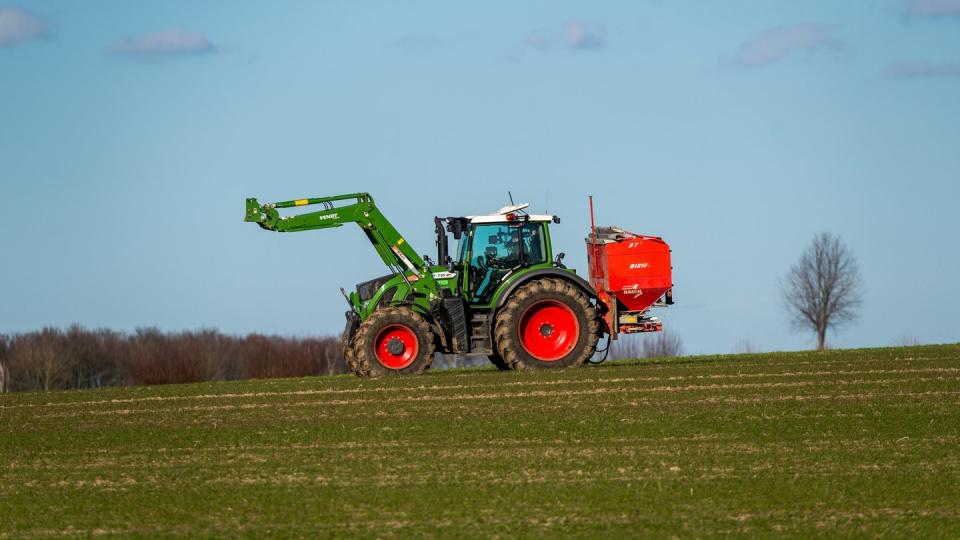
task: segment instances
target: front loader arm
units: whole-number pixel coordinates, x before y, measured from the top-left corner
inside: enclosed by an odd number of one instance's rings
[[[427,264],[380,211],[368,193],[355,193],[330,197],[312,198],[261,204],[254,198],[247,198],[245,221],[258,223],[264,229],[280,232],[292,232],[339,227],[346,223],[353,222],[360,226],[386,265],[395,271],[414,272],[428,286],[433,280]],[[319,204],[324,206],[324,210],[289,216],[280,216],[277,209],[299,207]],[[336,202],[354,200],[354,203],[335,207]],[[435,282],[432,290],[437,291]]]
[[[258,223],[264,229],[282,232],[289,232],[342,226],[345,223],[355,221],[355,211],[365,204],[373,205],[373,200],[366,193],[353,194],[322,198],[310,198],[279,202],[260,205],[256,198],[246,198],[246,212],[245,221]],[[281,217],[277,209],[305,206],[322,204],[325,210],[297,215]],[[351,199],[355,199],[356,203],[346,206],[334,208],[333,202]]]

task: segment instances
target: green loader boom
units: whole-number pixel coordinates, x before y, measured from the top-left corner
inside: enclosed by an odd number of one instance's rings
[[[399,282],[393,301],[411,303],[423,310],[429,309],[429,302],[440,297],[439,287],[432,275],[430,266],[404,238],[377,207],[372,196],[367,193],[355,193],[328,197],[305,198],[271,203],[260,204],[256,198],[247,198],[245,221],[258,223],[263,229],[279,232],[296,232],[340,227],[348,223],[355,223],[362,229],[377,253]],[[355,291],[347,297],[351,310],[362,318],[368,310]],[[295,215],[281,216],[278,209],[306,207],[320,205],[322,210]]]
[[[292,232],[340,227],[347,223],[356,223],[361,227],[386,265],[392,269],[399,271],[409,271],[419,274],[427,269],[426,263],[379,210],[371,196],[367,192],[327,197],[298,199],[260,205],[256,198],[247,198],[246,203],[246,214],[245,221],[258,223],[264,229],[280,232]],[[277,209],[300,207],[322,204],[323,210],[291,216],[281,217]],[[353,200],[352,204],[337,206],[333,203]]]

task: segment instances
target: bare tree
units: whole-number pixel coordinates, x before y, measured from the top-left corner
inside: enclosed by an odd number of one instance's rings
[[[73,371],[77,361],[70,350],[65,350],[62,344],[63,333],[59,330],[48,327],[38,332],[16,335],[11,341],[8,352],[10,359],[8,367],[11,375],[11,386],[18,390],[40,390],[47,391],[71,388],[73,380]]]
[[[616,341],[611,341],[609,346],[611,347],[609,358],[613,360],[638,359],[643,357],[643,348],[639,335],[633,334],[627,334],[625,335],[620,335]]]
[[[678,335],[667,331],[663,331],[643,341],[643,356],[646,358],[659,358],[679,356],[683,354],[683,348],[682,341]]]
[[[862,304],[862,282],[855,256],[839,237],[826,232],[816,235],[802,256],[790,269],[781,287],[784,303],[794,328],[811,330],[817,335],[817,351],[824,350],[827,331],[853,321],[857,315],[857,308]]]
[[[920,339],[915,335],[901,335],[895,343],[896,346],[905,347],[910,347],[922,345]]]
[[[4,393],[8,391],[9,385],[9,371],[6,366],[8,353],[7,336],[0,334],[0,393]]]
[[[663,358],[683,355],[682,340],[678,335],[668,331],[664,331],[653,334],[647,335],[641,340],[638,335],[629,335],[621,336],[612,346],[611,359]]]
[[[735,354],[750,354],[757,353],[758,349],[748,336],[740,340],[735,344],[733,349]]]

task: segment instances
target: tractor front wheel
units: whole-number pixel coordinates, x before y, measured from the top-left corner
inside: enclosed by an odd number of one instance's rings
[[[353,333],[348,329],[341,334],[340,343],[343,357],[347,366],[352,372],[357,373],[358,369],[355,358],[352,340]]]
[[[435,350],[435,339],[430,327],[421,315],[406,307],[387,307],[375,311],[361,323],[356,333],[352,350],[354,365],[354,372],[359,376],[374,377],[407,374],[420,374],[427,370],[432,362]]]
[[[594,354],[601,331],[595,308],[586,294],[576,286],[564,280],[547,278],[536,280],[522,286],[510,297],[502,310],[497,314],[494,331],[495,347],[504,361],[511,369],[552,368],[569,367],[583,364]]]

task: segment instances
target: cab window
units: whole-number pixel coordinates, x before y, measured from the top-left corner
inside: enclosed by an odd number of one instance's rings
[[[474,302],[488,302],[501,280],[514,269],[547,262],[547,256],[542,223],[525,222],[513,224],[505,223],[476,225],[473,229],[469,266],[471,289]]]

